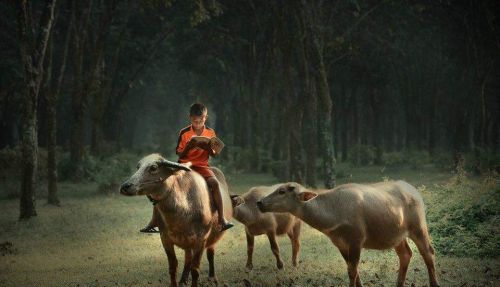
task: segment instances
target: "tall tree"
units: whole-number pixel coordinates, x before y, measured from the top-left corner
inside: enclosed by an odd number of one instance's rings
[[[74,21],[73,17],[71,17],[67,26],[63,47],[62,46],[63,52],[59,66],[54,63],[54,54],[56,39],[52,35],[49,53],[49,59],[47,65],[47,75],[46,80],[47,84],[47,88],[44,92],[44,96],[46,100],[47,110],[47,174],[48,194],[47,203],[54,205],[60,205],[60,201],[57,194],[57,182],[58,180],[56,154],[57,140],[57,103],[62,86],[63,80],[66,73],[67,59],[70,43],[72,28]]]
[[[306,14],[306,20],[308,32],[310,35],[309,47],[311,63],[314,71],[313,75],[315,82],[318,95],[319,115],[319,131],[323,163],[324,181],[325,188],[333,188],[335,185],[335,165],[334,150],[332,134],[332,113],[333,103],[330,94],[330,89],[325,64],[323,58],[323,43],[322,35],[318,28],[319,24],[315,21],[322,18],[318,14],[321,8],[324,3],[320,4],[315,1],[309,1],[302,0],[303,8]]]
[[[17,19],[20,43],[20,50],[22,61],[24,68],[24,77],[26,88],[24,98],[22,146],[22,175],[20,205],[20,219],[28,219],[33,216],[37,216],[35,205],[35,196],[36,174],[38,150],[37,145],[37,105],[40,88],[44,75],[43,65],[50,36],[52,29],[56,0],[47,0],[45,3],[39,25],[33,25],[34,20],[31,9],[31,4],[27,0],[17,1],[18,15]]]

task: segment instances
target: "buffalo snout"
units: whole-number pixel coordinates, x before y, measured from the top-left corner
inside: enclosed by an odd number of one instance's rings
[[[257,201],[257,204],[256,202],[258,209],[262,212],[266,212],[266,211],[262,202],[263,201]]]
[[[127,195],[129,196],[134,194],[130,193],[130,188],[131,188],[133,184],[132,184],[128,182],[124,182],[121,186],[120,189],[120,193],[123,195]]]

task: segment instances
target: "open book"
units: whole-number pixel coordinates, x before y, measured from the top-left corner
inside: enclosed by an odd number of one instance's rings
[[[223,142],[219,138],[215,137],[210,138],[203,136],[195,136],[191,138],[191,141],[194,141],[195,146],[206,150],[209,148],[213,150],[214,154],[219,154],[225,146]]]

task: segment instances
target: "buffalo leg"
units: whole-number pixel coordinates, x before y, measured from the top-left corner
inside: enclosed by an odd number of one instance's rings
[[[176,280],[178,262],[176,257],[174,248],[173,244],[167,243],[167,242],[162,235],[161,238],[165,251],[167,255],[169,266],[170,282],[170,286],[174,287],[178,287]]]
[[[298,266],[298,260],[297,262],[298,255],[300,251],[300,239],[299,241],[300,233],[300,222],[299,221],[294,227],[291,232],[287,233],[291,241],[292,247],[292,263],[294,267]]]
[[[418,230],[418,231],[409,235],[414,242],[423,258],[428,270],[429,281],[431,287],[435,287],[439,286],[436,276],[435,265],[435,253],[433,247],[431,246],[429,236],[427,230]]]
[[[191,263],[191,272],[192,282],[191,286],[193,287],[197,287],[198,285],[198,281],[200,273],[200,268],[201,258],[203,254],[204,248],[200,248],[196,250],[193,250],[193,255]]]
[[[397,284],[398,287],[404,287],[405,280],[408,268],[409,263],[412,256],[412,252],[408,244],[406,239],[394,248],[399,258],[399,262],[400,262]]]
[[[280,256],[280,252],[279,247],[276,241],[276,237],[274,233],[269,233],[267,234],[271,247],[271,249],[273,253],[276,258],[276,264],[278,269],[283,269],[283,262]]]
[[[211,247],[207,248],[207,257],[209,264],[209,279],[216,284],[217,284],[217,279],[215,275],[214,257],[215,253],[214,247]]]
[[[350,282],[350,287],[354,286],[358,287],[362,287],[362,284],[357,270],[359,262],[360,254],[360,248],[358,249],[357,256],[356,255],[356,251],[355,249],[353,254],[353,250],[348,248],[344,249],[339,248],[339,252],[340,251],[342,256],[346,262],[348,267],[348,271]],[[357,257],[357,262],[356,260]],[[355,264],[353,263],[356,262]]]
[[[179,282],[181,286],[187,286],[188,278],[189,280],[189,275],[191,268],[192,256],[192,252],[190,249],[186,249],[185,252],[185,258],[184,265],[182,273],[180,282]]]
[[[246,232],[247,246],[247,260],[246,267],[248,271],[252,270],[253,268],[253,259],[254,241],[254,236],[249,234],[250,233]]]

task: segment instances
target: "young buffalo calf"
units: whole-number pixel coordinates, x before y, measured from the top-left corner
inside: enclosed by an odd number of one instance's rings
[[[260,210],[264,212],[289,212],[329,237],[332,242],[339,250],[348,265],[348,273],[351,287],[355,286],[362,287],[358,272],[361,248],[378,249],[387,249],[394,248],[399,258],[400,264],[397,286],[403,287],[412,252],[407,242],[407,237],[411,238],[415,243],[427,266],[430,284],[431,287],[438,286],[434,263],[434,251],[431,245],[426,222],[424,204],[421,196],[414,187],[403,181],[383,182],[369,185],[355,184],[345,184],[334,189],[315,192],[309,190],[297,183],[289,183],[281,185],[272,193],[257,203]]]
[[[254,236],[259,235],[266,234],[269,240],[273,254],[276,258],[276,264],[278,269],[283,269],[283,262],[280,256],[279,246],[276,241],[276,235],[282,235],[287,234],[291,241],[292,245],[292,262],[293,266],[298,266],[297,259],[300,247],[299,239],[301,223],[300,219],[288,213],[263,213],[259,211],[256,203],[261,199],[275,190],[279,185],[273,186],[263,186],[253,187],[247,192],[240,196],[231,196],[233,205],[234,218],[245,225],[246,236],[247,240],[247,262],[246,266],[249,271],[253,268],[252,259],[254,244]]]

